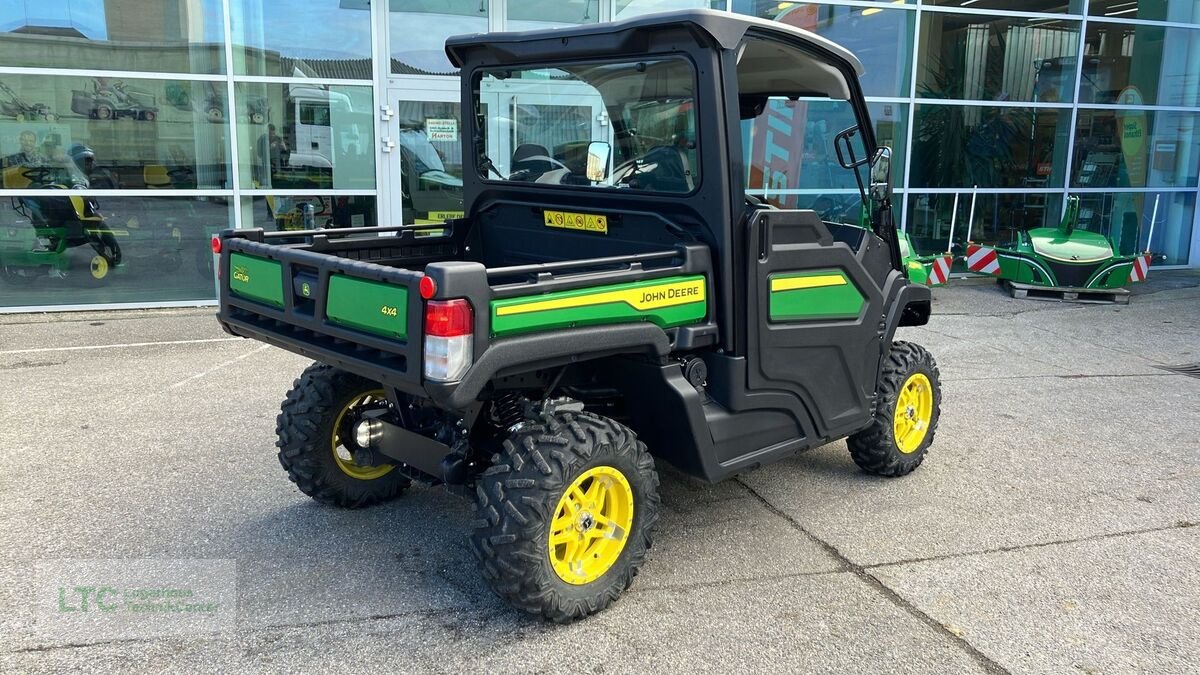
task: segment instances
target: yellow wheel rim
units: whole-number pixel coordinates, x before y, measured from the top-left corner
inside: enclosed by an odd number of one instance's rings
[[[93,278],[97,280],[103,279],[107,276],[109,269],[109,265],[107,260],[104,256],[96,255],[91,258],[89,269]]]
[[[616,563],[627,542],[634,515],[633,493],[628,481],[620,471],[610,466],[598,466],[586,471],[573,481],[560,498],[551,524],[548,543],[549,558],[558,577],[568,584],[581,585],[594,581],[602,576]]]
[[[927,435],[932,420],[933,406],[933,387],[927,376],[921,373],[914,373],[905,382],[899,393],[893,419],[895,444],[901,453],[910,454],[918,450]]]
[[[363,467],[355,464],[350,449],[346,447],[340,436],[339,431],[347,415],[356,407],[386,399],[386,393],[381,389],[365,392],[351,399],[341,410],[335,420],[331,436],[331,444],[333,456],[337,465],[342,472],[353,478],[361,480],[373,480],[381,477],[393,470],[394,466],[389,464],[373,467]]]

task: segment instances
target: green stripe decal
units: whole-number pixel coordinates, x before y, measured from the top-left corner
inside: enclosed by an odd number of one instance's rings
[[[233,251],[230,255],[230,270],[229,289],[233,294],[280,308],[283,307],[283,289],[282,268],[279,262]]]
[[[841,269],[824,269],[793,273],[770,274],[769,315],[772,321],[843,319],[858,317],[865,302],[864,296]]]
[[[330,276],[326,305],[326,315],[331,322],[389,338],[403,340],[407,338],[408,296],[407,288],[386,283],[360,279],[342,275]]]
[[[640,282],[636,282],[491,301],[491,334],[496,337],[564,328],[635,321],[648,321],[665,328],[700,322],[707,314],[706,281],[703,276],[681,276]]]

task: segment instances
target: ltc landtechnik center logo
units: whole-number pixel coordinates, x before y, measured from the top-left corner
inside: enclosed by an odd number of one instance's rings
[[[230,631],[236,628],[236,568],[234,559],[173,559],[101,560],[78,560],[38,561],[29,566],[29,602],[18,608],[19,640],[23,638],[31,646],[54,644],[84,644],[107,640],[171,636]]]

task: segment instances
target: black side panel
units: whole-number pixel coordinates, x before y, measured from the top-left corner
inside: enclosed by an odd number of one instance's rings
[[[631,426],[655,456],[667,461],[682,471],[696,477],[712,481],[725,477],[716,462],[699,392],[685,379],[678,364],[674,362],[662,364],[643,359],[630,357],[609,359],[605,364],[605,377],[623,393]]]
[[[751,265],[753,301],[747,305],[747,388],[753,392],[771,392],[796,399],[811,415],[816,441],[839,438],[864,427],[870,419],[885,322],[884,284],[889,277],[891,268],[885,244],[873,234],[864,232],[857,250],[835,239],[813,211],[757,211],[749,221],[750,241],[759,243]],[[793,273],[843,274],[849,282],[840,287],[853,295],[852,285],[862,299],[857,315],[778,320],[770,320],[771,276]]]

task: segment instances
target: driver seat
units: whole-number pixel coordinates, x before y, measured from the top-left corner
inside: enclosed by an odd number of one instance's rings
[[[551,157],[547,148],[538,144],[524,143],[516,148],[512,157],[511,172],[527,171],[533,174],[543,174],[560,167]]]

